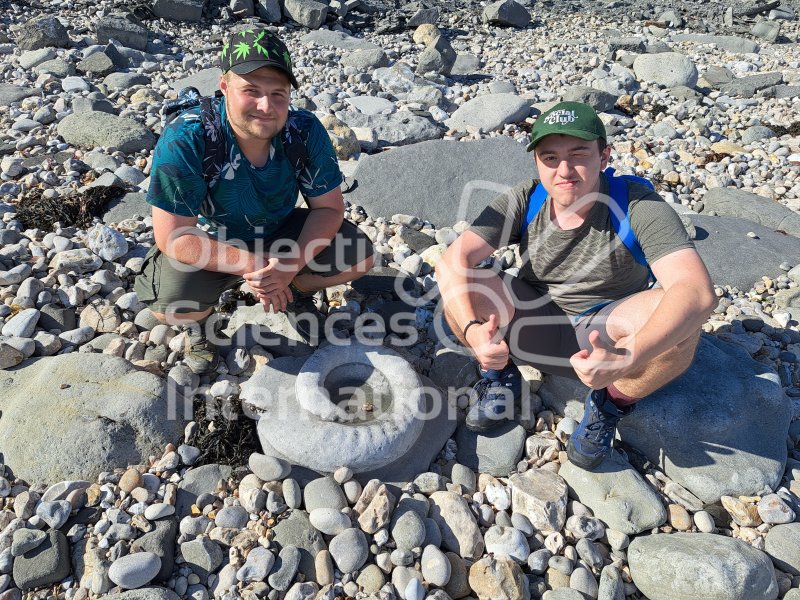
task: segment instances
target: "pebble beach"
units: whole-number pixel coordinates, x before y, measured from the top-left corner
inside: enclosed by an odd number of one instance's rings
[[[373,600],[800,599],[800,3],[685,2],[671,5],[633,0],[550,2],[427,2],[257,0],[157,2],[138,11],[122,2],[0,1],[0,382],[0,600],[165,599]],[[220,76],[215,64],[226,31],[269,22],[288,44],[299,84],[292,104],[317,114],[330,134],[345,180],[346,217],[368,234],[379,254],[377,283],[328,288],[316,299],[323,312],[338,318],[337,336],[351,338],[369,315],[381,316],[370,338],[405,359],[423,380],[443,389],[469,387],[476,366],[441,320],[435,262],[468,226],[476,208],[459,206],[462,185],[482,169],[507,187],[534,175],[525,148],[533,121],[557,100],[580,100],[595,106],[608,130],[614,169],[649,178],[682,219],[712,273],[719,305],[703,327],[704,339],[684,389],[665,391],[619,432],[624,443],[600,472],[586,473],[567,462],[565,444],[578,422],[586,387],[528,369],[529,409],[491,438],[467,432],[460,423],[470,402],[464,393],[453,399],[459,420],[406,480],[365,479],[344,465],[324,476],[253,447],[235,464],[215,460],[203,441],[221,425],[211,406],[247,407],[247,382],[268,380],[270,363],[303,357],[304,346],[246,340],[228,347],[218,371],[198,377],[183,356],[187,333],[157,322],[132,289],[154,237],[145,196],[164,103],[189,84],[211,95]],[[286,319],[245,303],[247,289],[221,297],[222,324],[231,335],[244,324],[296,341]],[[204,412],[164,419],[164,400],[177,390]],[[482,267],[519,272],[519,248],[499,249]],[[389,323],[404,312],[415,341]],[[444,176],[453,182],[451,195],[434,185]]]

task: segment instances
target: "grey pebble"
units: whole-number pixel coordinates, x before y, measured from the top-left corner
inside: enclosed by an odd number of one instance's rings
[[[273,572],[269,575],[268,580],[269,585],[274,589],[282,592],[288,590],[299,566],[301,557],[300,550],[294,546],[287,546],[280,551],[278,557],[273,566]]]
[[[249,514],[242,506],[226,506],[219,510],[214,521],[217,527],[241,529],[245,527],[249,520]]]
[[[11,555],[15,557],[20,556],[25,553],[36,548],[43,543],[47,536],[44,531],[24,528],[14,531],[13,536],[13,541],[11,547]]]
[[[364,533],[359,529],[351,528],[339,534],[332,539],[329,545],[329,550],[334,562],[341,572],[348,573],[355,571],[361,568],[366,561],[369,555],[369,547]]]
[[[277,458],[256,453],[254,453],[249,456],[248,465],[251,471],[264,481],[274,481],[284,479],[289,473],[292,467],[285,461]]]
[[[155,578],[161,568],[161,559],[155,554],[151,552],[136,552],[119,558],[112,563],[108,571],[108,577],[116,584],[126,589],[133,589],[141,587],[145,585]]]
[[[51,529],[59,529],[68,520],[72,507],[68,501],[64,500],[50,502],[42,502],[37,506],[36,515],[46,522]]]

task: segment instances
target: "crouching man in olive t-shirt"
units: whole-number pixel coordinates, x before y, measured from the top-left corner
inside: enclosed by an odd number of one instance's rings
[[[569,459],[582,468],[593,469],[610,453],[618,420],[632,409],[635,403],[682,374],[692,362],[701,326],[717,303],[709,275],[675,211],[657,194],[639,183],[628,183],[628,220],[648,264],[639,264],[617,235],[610,218],[609,183],[604,171],[610,156],[604,125],[590,106],[573,102],[562,102],[540,116],[533,127],[530,144],[540,179],[523,183],[495,199],[447,251],[436,268],[446,317],[454,332],[479,360],[482,377],[474,387],[475,403],[467,415],[467,428],[483,432],[513,415],[513,400],[521,394],[521,376],[514,363],[532,365],[547,373],[571,376],[593,389],[586,399],[584,417],[568,443]],[[519,242],[523,265],[517,277],[474,267],[498,248]],[[548,198],[523,232],[529,195],[540,181]],[[659,284],[654,288],[650,271]]]

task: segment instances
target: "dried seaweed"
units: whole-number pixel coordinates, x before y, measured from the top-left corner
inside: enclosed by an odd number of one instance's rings
[[[202,451],[195,465],[218,464],[230,465],[235,468],[248,464],[249,456],[255,452],[261,452],[261,446],[257,434],[256,421],[245,415],[240,400],[235,397],[228,400],[217,398],[208,402],[203,399],[194,399],[194,417],[199,426],[188,442]]]
[[[800,120],[787,126],[778,125],[770,127],[778,137],[780,137],[787,134],[793,136],[800,136]]]
[[[19,201],[17,207],[16,218],[27,228],[35,228],[47,231],[53,230],[53,226],[57,221],[63,226],[77,226],[83,228],[89,227],[92,223],[94,217],[101,216],[108,203],[124,194],[124,189],[115,187],[98,187],[89,188],[83,192],[52,198],[45,197],[41,189],[34,189]]]

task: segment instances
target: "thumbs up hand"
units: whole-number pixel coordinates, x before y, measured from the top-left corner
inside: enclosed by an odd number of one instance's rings
[[[611,345],[603,341],[598,331],[592,331],[589,336],[590,349],[583,349],[573,355],[570,359],[571,365],[583,383],[592,389],[600,389],[606,387],[613,382],[626,376],[633,364],[633,354],[630,349]]]
[[[491,314],[487,322],[479,325],[475,325],[469,328],[467,341],[469,345],[483,369],[502,369],[507,365],[509,358],[509,349],[499,330],[499,322],[496,314]]]

